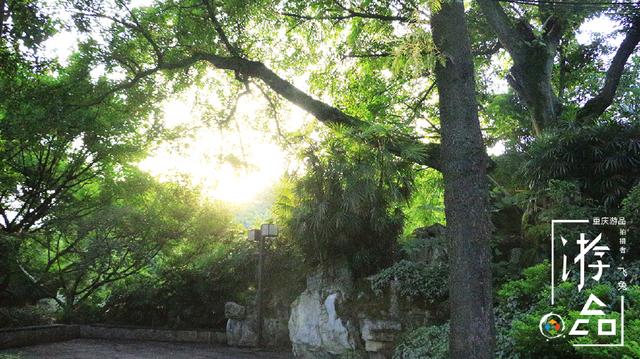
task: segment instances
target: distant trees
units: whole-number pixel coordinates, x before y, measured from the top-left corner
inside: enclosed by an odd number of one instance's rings
[[[36,290],[38,295],[53,298],[64,309],[66,318],[72,317],[75,310],[107,285],[138,273],[149,265],[162,250],[189,235],[191,230],[204,218],[197,216],[198,211],[196,193],[172,184],[159,184],[142,174],[135,174],[112,184],[113,188],[107,190],[108,202],[88,215],[57,221],[55,225],[33,232],[26,236],[20,247],[17,263],[20,270],[29,281],[29,285]],[[213,233],[198,233],[209,238]]]
[[[85,45],[82,53],[72,55],[65,67],[41,55],[42,43],[56,30],[55,20],[48,17],[42,3],[35,1],[1,1],[0,6],[0,135],[0,254],[0,302],[19,302],[44,296],[58,299],[58,288],[66,285],[64,296],[89,296],[100,283],[111,281],[139,268],[154,251],[139,244],[149,242],[150,238],[127,241],[147,230],[146,236],[153,236],[147,227],[140,226],[136,234],[126,227],[129,208],[114,208],[116,198],[106,187],[131,176],[131,162],[143,157],[151,144],[162,135],[162,128],[157,126],[152,115],[153,109],[145,105],[158,91],[139,88],[117,95],[106,94],[105,80],[89,75],[97,61],[96,54]],[[122,261],[98,263],[116,253]],[[104,226],[117,224],[120,232],[116,234]],[[17,287],[22,285],[31,288],[31,292]],[[16,293],[30,293],[21,299]],[[73,274],[83,274],[72,282]],[[34,265],[45,256],[44,264]],[[66,302],[75,303],[74,297]]]

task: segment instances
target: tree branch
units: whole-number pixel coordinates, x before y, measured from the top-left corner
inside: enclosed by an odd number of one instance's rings
[[[607,71],[604,84],[597,95],[591,99],[577,112],[576,121],[582,123],[593,120],[600,116],[612,103],[627,61],[640,41],[640,18],[636,18],[617,51]]]
[[[116,2],[122,6],[122,7],[126,9],[135,25],[132,29],[139,31],[142,35],[152,47],[155,54],[156,54],[157,60],[160,64],[163,60],[164,54],[156,42],[148,31],[143,27],[138,19],[134,13],[127,5],[124,1],[119,0]],[[126,26],[126,22],[123,21],[122,24]]]
[[[316,16],[304,15],[286,12],[281,13],[282,15],[306,20],[332,20],[339,21],[354,18],[360,18],[373,19],[385,21],[416,22],[415,20],[405,16],[386,15],[374,13],[365,12],[346,7],[336,0],[335,3],[341,9],[338,11],[345,11],[339,15],[320,15]]]
[[[562,36],[565,26],[565,19],[558,16],[552,15],[547,18],[543,24],[543,37],[545,41],[549,44],[553,46],[557,46]]]
[[[5,10],[6,0],[0,0],[0,39],[2,39],[4,34],[4,26],[5,14]]]
[[[331,20],[340,21],[357,17],[361,18],[374,19],[385,21],[393,21],[410,22],[410,19],[408,17],[387,15],[375,14],[371,13],[353,12],[349,12],[348,14],[336,15],[324,15],[314,16],[297,14],[293,13],[283,12],[282,15],[295,18],[306,20]]]
[[[98,103],[115,92],[132,87],[144,78],[152,75],[161,70],[168,70],[185,68],[204,60],[218,69],[233,71],[247,77],[257,78],[261,80],[270,88],[284,98],[308,112],[322,122],[329,125],[342,125],[355,129],[365,129],[369,124],[338,109],[314,98],[279,76],[260,62],[248,60],[240,57],[229,57],[208,53],[194,52],[191,56],[175,62],[160,64],[153,68],[145,70],[135,75],[131,80],[118,84],[106,93],[98,97],[94,102]],[[403,134],[397,134],[386,140],[387,150],[407,160],[436,169],[440,169],[439,156],[439,144],[425,143]],[[415,146],[420,149],[416,156],[410,156],[403,151],[406,146]]]
[[[481,47],[480,47],[473,49],[472,50],[472,54],[474,57],[477,56],[485,56],[489,57],[495,54],[501,49],[503,48],[501,42],[497,41],[487,46]]]
[[[498,1],[494,0],[478,0],[478,3],[487,19],[489,24],[496,34],[502,44],[512,56],[521,56],[521,47],[524,40],[523,39],[519,31],[510,19]]]
[[[376,58],[389,57],[393,56],[393,53],[389,52],[371,53],[357,53],[351,52],[353,53],[346,54],[342,56],[342,59],[349,58]]]
[[[92,17],[101,18],[113,21],[113,22],[121,25],[128,29],[133,30],[139,32],[152,48],[157,58],[157,62],[162,63],[164,55],[162,51],[157,43],[146,29],[144,29],[132,11],[123,3],[119,2],[129,13],[133,23],[128,22],[125,20],[113,16],[100,13],[84,12],[76,12],[77,15],[87,16]]]
[[[207,0],[202,0],[207,10],[208,15],[214,26],[214,28],[218,35],[220,39],[231,55],[239,58],[240,54],[237,48],[231,44],[227,36],[222,27],[221,23],[218,21],[215,9],[211,2]]]
[[[262,63],[243,59],[236,59],[230,63],[229,58],[222,58],[218,56],[209,54],[200,54],[204,59],[219,69],[236,70],[249,77],[259,78],[276,93],[315,116],[318,120],[326,124],[334,124],[343,125],[355,129],[359,128],[363,129],[369,126],[368,123],[345,113],[339,109],[329,105],[310,96],[276,74]],[[433,144],[425,144],[407,136],[397,135],[387,141],[387,150],[401,157],[437,169],[441,168],[439,162],[434,156],[437,152]],[[418,145],[421,150],[418,158],[408,158],[403,152],[403,148],[408,145]]]

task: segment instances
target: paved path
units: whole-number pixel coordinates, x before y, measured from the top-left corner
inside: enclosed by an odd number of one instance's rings
[[[282,353],[259,351],[248,349],[213,346],[205,344],[153,342],[147,341],[102,340],[86,339],[75,339],[69,341],[38,345],[14,349],[0,350],[0,359],[38,359],[42,358],[59,359],[153,359],[173,358],[180,359],[289,359],[294,357],[289,353]]]

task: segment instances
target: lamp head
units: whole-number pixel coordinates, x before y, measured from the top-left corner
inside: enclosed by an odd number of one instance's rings
[[[261,227],[261,235],[264,237],[277,237],[278,235],[278,229],[276,225],[274,224],[263,224]]]

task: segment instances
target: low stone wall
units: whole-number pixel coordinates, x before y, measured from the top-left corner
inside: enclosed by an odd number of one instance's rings
[[[38,326],[24,327],[4,329],[0,329],[0,349],[25,346],[53,342],[63,341],[73,339],[80,337],[80,327],[76,325],[47,325],[45,326]]]
[[[226,334],[223,332],[218,332],[203,330],[169,330],[142,328],[137,328],[117,327],[102,325],[80,325],[80,338],[103,339],[140,340],[174,342],[194,342],[199,343],[222,344],[226,344]]]
[[[23,327],[4,329],[0,329],[0,349],[33,345],[45,343],[62,341],[80,338],[103,339],[136,340],[173,342],[185,342],[219,344],[226,344],[226,333],[203,330],[168,330],[126,327],[118,327],[103,325],[48,325],[44,326]]]

